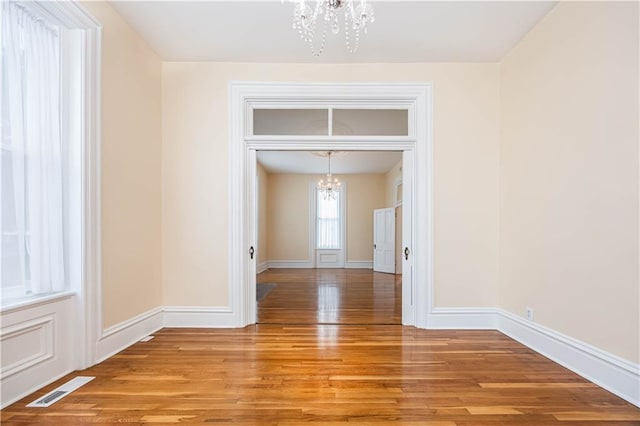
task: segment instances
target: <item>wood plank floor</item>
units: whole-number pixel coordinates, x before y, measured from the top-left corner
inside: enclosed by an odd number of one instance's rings
[[[257,283],[271,283],[276,285],[263,300],[259,301],[257,307],[257,323],[286,324],[401,324],[401,275],[378,273],[365,269],[272,269],[257,275]]]
[[[48,408],[25,408],[25,404],[51,390],[73,376],[68,376],[3,410],[1,414],[2,425],[48,424],[63,425],[85,424],[160,423],[265,425],[340,424],[375,425],[395,424],[412,425],[640,425],[640,410],[543,357],[496,331],[456,331],[422,330],[410,327],[375,325],[371,326],[315,325],[304,326],[258,325],[239,329],[162,329],[150,342],[138,343],[100,364],[77,374],[97,376],[94,380]]]
[[[443,426],[472,425],[640,425],[640,410],[496,331],[454,331],[424,330],[401,326],[401,278],[364,270],[274,270],[258,275],[258,282],[277,284],[257,306],[261,324],[240,329],[162,329],[152,341],[136,344],[95,367],[63,378],[0,412],[2,425],[48,424],[63,425],[86,424],[173,424],[178,423],[260,425],[344,424],[371,425],[399,424]],[[97,376],[94,380],[48,408],[25,408],[27,404],[77,375]]]

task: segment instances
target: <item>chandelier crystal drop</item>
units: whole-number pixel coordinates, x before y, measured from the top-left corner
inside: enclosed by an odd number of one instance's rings
[[[323,199],[335,199],[338,197],[336,195],[340,188],[341,184],[337,178],[333,178],[331,172],[331,158],[332,152],[327,152],[328,162],[328,172],[325,179],[320,179],[317,186],[318,191],[323,194]]]
[[[365,0],[290,0],[295,3],[293,17],[293,27],[304,41],[308,42],[314,56],[319,56],[323,53],[326,43],[326,35],[328,25],[333,34],[338,34],[340,30],[340,16],[342,11],[344,18],[344,30],[347,49],[350,53],[357,52],[361,32],[367,33],[367,25],[375,21],[372,5]]]

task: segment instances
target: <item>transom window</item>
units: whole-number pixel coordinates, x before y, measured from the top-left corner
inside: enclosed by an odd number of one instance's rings
[[[388,136],[401,137],[410,135],[409,126],[409,110],[405,108],[401,109],[323,108],[312,107],[295,109],[260,108],[253,109],[252,120],[252,136]]]

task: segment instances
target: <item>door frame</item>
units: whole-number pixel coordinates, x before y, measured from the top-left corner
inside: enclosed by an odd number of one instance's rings
[[[228,267],[229,306],[236,326],[241,327],[256,323],[255,283],[256,257],[250,258],[250,249],[257,247],[257,215],[255,179],[257,150],[301,150],[404,151],[403,159],[411,158],[411,164],[404,168],[403,179],[409,179],[407,187],[411,189],[411,209],[404,210],[404,226],[410,219],[411,243],[406,243],[410,250],[410,260],[404,264],[412,269],[410,274],[403,274],[403,324],[426,329],[433,303],[433,133],[432,83],[311,83],[229,82],[230,117],[229,128],[229,212]],[[340,107],[383,109],[407,109],[409,113],[409,135],[400,137],[368,136],[252,136],[252,111],[257,105],[263,108]]]

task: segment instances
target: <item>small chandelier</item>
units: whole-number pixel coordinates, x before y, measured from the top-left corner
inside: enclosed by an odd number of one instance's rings
[[[326,183],[324,179],[320,179],[317,186],[318,191],[322,193],[325,200],[330,199],[335,199],[338,197],[336,195],[340,188],[341,184],[337,178],[333,178],[331,172],[331,158],[332,152],[327,152],[328,160],[328,172],[326,176]]]
[[[295,2],[293,22],[293,28],[298,31],[302,39],[309,43],[314,56],[320,56],[325,48],[327,27],[330,24],[332,34],[338,34],[340,30],[339,13],[344,8],[344,28],[347,50],[351,53],[357,52],[361,31],[367,32],[367,24],[374,22],[373,6],[365,0],[315,0],[315,8],[310,5],[314,0],[290,0]]]

